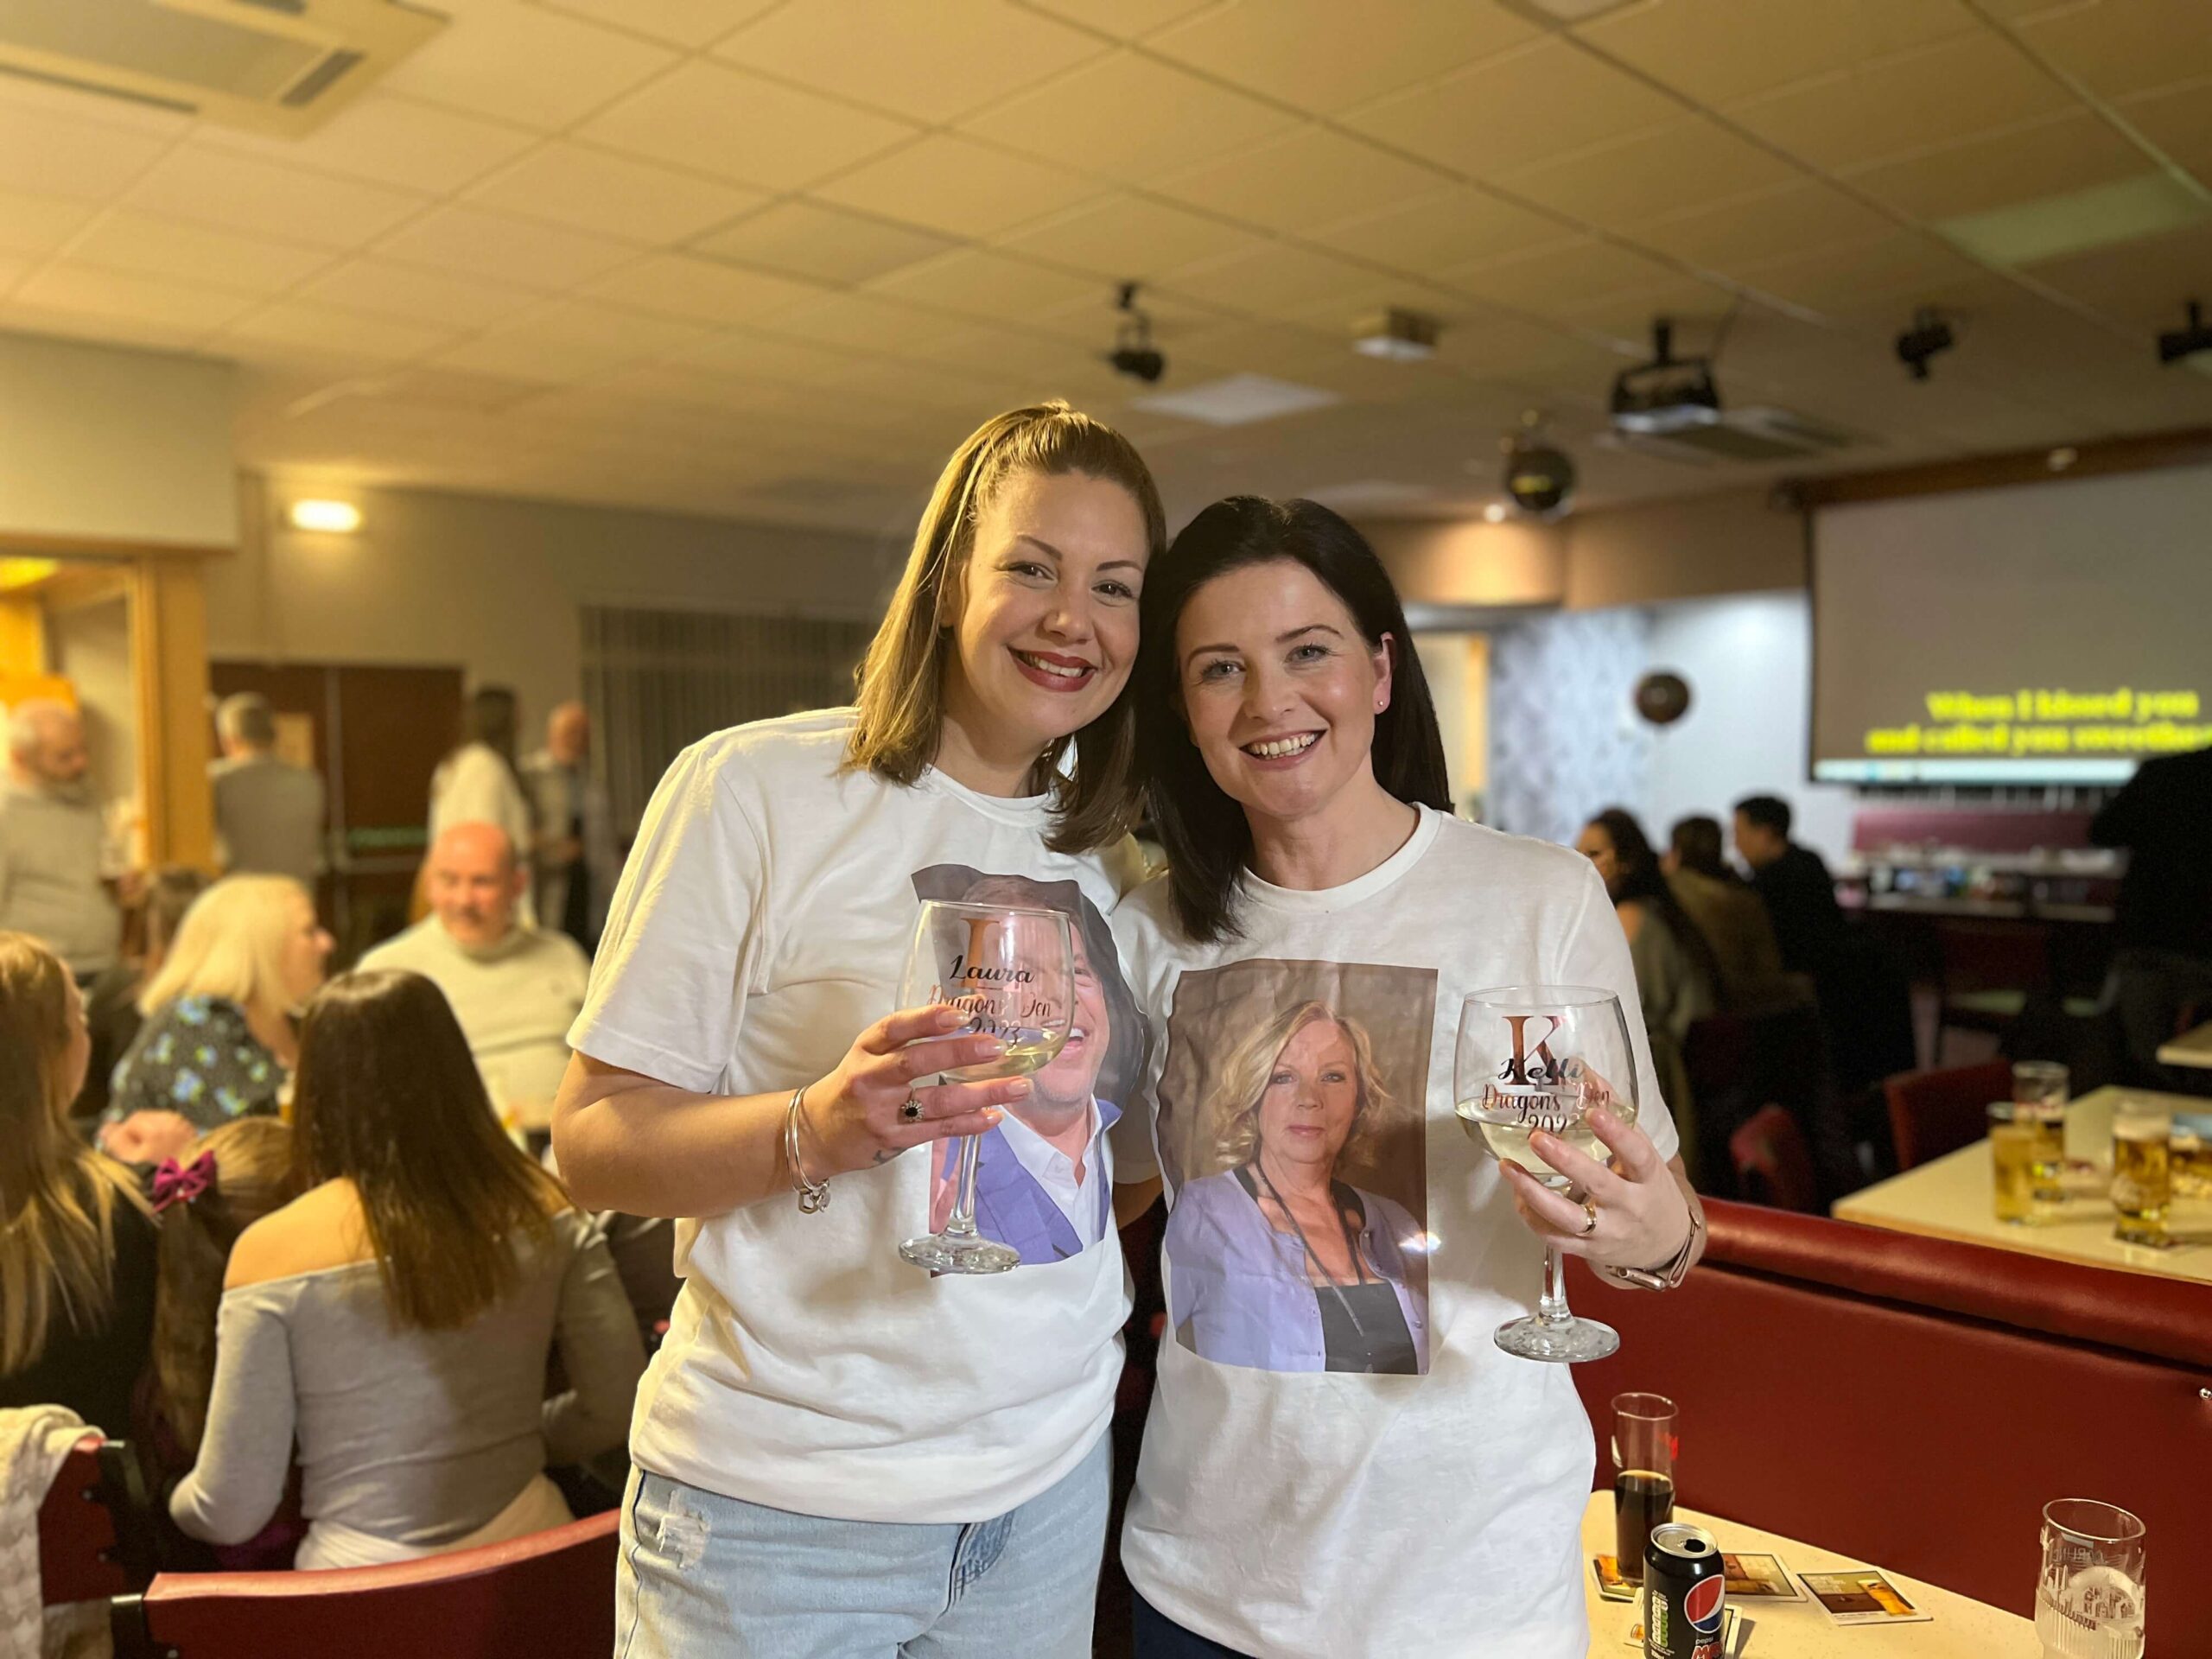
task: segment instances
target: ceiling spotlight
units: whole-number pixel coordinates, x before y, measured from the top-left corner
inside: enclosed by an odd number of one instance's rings
[[[1363,355],[1394,360],[1424,360],[1433,356],[1441,325],[1433,316],[1394,307],[1353,324],[1353,349]]]
[[[1649,362],[1622,372],[1615,379],[1611,399],[1611,423],[1620,431],[1648,435],[1663,435],[1719,422],[1720,401],[1709,357],[1676,359],[1672,353],[1672,323],[1661,317],[1653,322],[1654,358]]]
[[[1503,502],[1493,501],[1484,506],[1482,516],[1486,522],[1492,524],[1501,524],[1508,518],[1509,510]]]
[[[1503,484],[1508,497],[1523,512],[1540,518],[1554,517],[1565,511],[1578,479],[1572,458],[1541,437],[1542,415],[1532,410],[1522,416],[1520,430],[1506,436],[1500,446],[1507,454]]]
[[[292,526],[303,531],[327,533],[346,534],[358,531],[362,520],[360,510],[351,503],[337,500],[306,499],[292,501],[287,516]]]
[[[1104,359],[1116,372],[1151,384],[1160,380],[1166,370],[1166,359],[1152,343],[1150,318],[1135,302],[1138,284],[1131,282],[1120,284],[1117,309],[1124,315],[1117,328],[1116,345]]]
[[[2160,364],[2170,364],[2212,349],[2212,327],[2204,323],[2200,302],[2190,300],[2186,304],[2188,324],[2184,328],[2164,333],[2158,336],[2158,349]]]
[[[1927,307],[1916,309],[1911,327],[1896,338],[1895,349],[1898,359],[1906,365],[1913,378],[1923,381],[1929,378],[1929,360],[1955,345],[1955,335],[1949,323],[1936,311]]]

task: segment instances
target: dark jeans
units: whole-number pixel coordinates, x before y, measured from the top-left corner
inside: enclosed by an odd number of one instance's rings
[[[1141,1595],[1132,1592],[1133,1659],[1246,1659],[1237,1651],[1186,1630],[1150,1605]]]

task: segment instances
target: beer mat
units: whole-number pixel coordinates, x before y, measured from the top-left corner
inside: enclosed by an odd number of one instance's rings
[[[1779,1558],[1770,1554],[1723,1553],[1726,1596],[1730,1599],[1770,1599],[1803,1601],[1805,1594],[1794,1584],[1789,1573]]]
[[[1592,1567],[1600,1596],[1603,1600],[1624,1602],[1634,1601],[1639,1592],[1639,1586],[1630,1583],[1620,1575],[1617,1557],[1611,1554],[1601,1554],[1592,1558]]]
[[[1756,1623],[1732,1605],[1724,1605],[1719,1641],[1719,1653],[1734,1659],[1747,1645]],[[1643,1621],[1639,1618],[1630,1625],[1625,1641],[1627,1645],[1642,1652],[1645,1643]]]
[[[1902,1592],[1878,1570],[1870,1568],[1797,1574],[1798,1578],[1834,1623],[1840,1625],[1880,1625],[1932,1620],[1934,1616]]]

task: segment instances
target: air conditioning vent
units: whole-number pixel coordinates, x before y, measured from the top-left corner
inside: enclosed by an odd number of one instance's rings
[[[1733,462],[1752,464],[1821,458],[1865,442],[1859,436],[1778,408],[1755,406],[1722,410],[1707,424],[1685,426],[1662,435],[1615,431],[1601,435],[1597,441],[1602,447],[1694,465]]]
[[[309,132],[375,79],[444,27],[443,16],[391,0],[7,0],[0,7],[0,71],[142,104],[178,110],[223,124],[293,136]]]

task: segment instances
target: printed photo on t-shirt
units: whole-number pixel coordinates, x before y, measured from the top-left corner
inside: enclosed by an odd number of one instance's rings
[[[918,899],[1054,909],[1070,916],[1075,958],[1074,1018],[1067,1041],[1052,1060],[1032,1075],[1030,1096],[1006,1107],[1002,1122],[978,1139],[976,1226],[982,1236],[1015,1249],[1024,1266],[1066,1260],[1114,1236],[1107,1138],[1144,1060],[1143,1020],[1121,973],[1109,926],[1076,882],[984,873],[948,863],[916,871],[912,879]],[[942,1229],[955,1199],[961,1141],[940,1142],[932,1169],[930,1230]]]
[[[1267,1370],[1418,1374],[1428,1369],[1426,1099],[1436,988],[1434,970],[1394,966],[1260,959],[1183,974],[1177,983],[1157,1101],[1160,1161],[1174,1192],[1165,1235],[1169,1323],[1178,1343],[1210,1361]]]

